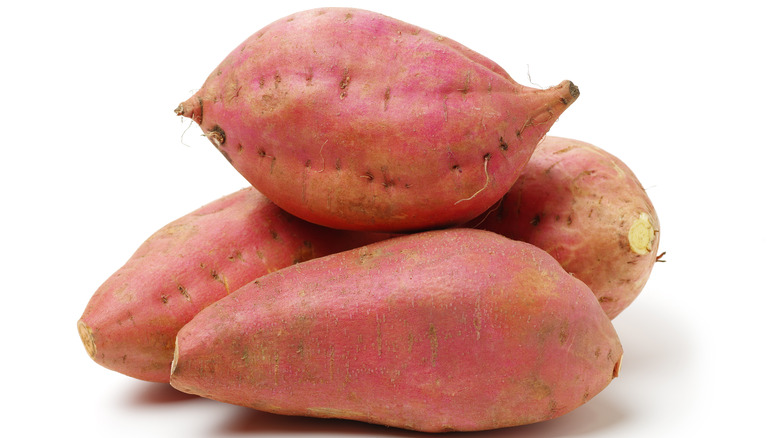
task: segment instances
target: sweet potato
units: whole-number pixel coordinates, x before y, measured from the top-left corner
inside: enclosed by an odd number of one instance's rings
[[[179,331],[170,384],[182,391],[260,410],[291,415],[344,418],[422,431],[482,430],[537,422],[562,415],[588,401],[616,377],[623,351],[614,328],[588,287],[564,271],[550,255],[532,245],[482,230],[462,228],[415,233],[291,266],[258,279],[203,310]]]
[[[196,93],[177,107],[176,114],[193,119],[216,147],[249,182],[285,210],[308,221],[335,228],[382,231],[410,231],[461,224],[485,211],[511,187],[539,140],[580,92],[569,80],[545,90],[521,86],[494,62],[452,40],[378,13],[355,9],[325,8],[297,13],[267,25],[242,43],[219,64]]]
[[[327,254],[360,246],[389,236],[384,234],[336,231],[307,223],[284,212],[253,188],[247,188],[215,201],[163,227],[142,244],[126,263],[101,285],[90,300],[78,323],[78,330],[88,354],[98,363],[105,367],[142,380],[168,382],[176,334],[181,327],[203,308],[258,277],[281,268]]]
[[[599,147],[578,140],[556,137],[546,137],[538,146],[514,186],[486,216],[477,220],[479,227],[530,243],[549,252],[564,268],[589,286],[610,318],[614,318],[634,301],[644,287],[656,261],[660,235],[660,223],[654,206],[634,173],[624,162]]]

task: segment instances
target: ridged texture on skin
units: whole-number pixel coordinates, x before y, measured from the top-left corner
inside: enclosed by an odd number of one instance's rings
[[[587,286],[564,271],[550,255],[535,247],[487,231],[461,228],[420,233],[396,238],[292,266],[259,279],[202,311],[179,332],[170,383],[179,390],[226,402],[282,414],[343,418],[429,432],[491,429],[541,421],[557,417],[585,403],[610,383],[618,370],[623,351],[614,328]]]
[[[165,226],[145,241],[126,263],[102,284],[90,300],[78,323],[79,332],[89,355],[102,366],[138,379],[168,383],[176,332],[201,309],[261,276],[273,271],[320,256],[356,247],[389,237],[385,234],[336,231],[307,223],[286,213],[253,188],[247,188],[217,200]]]
[[[592,289],[610,318],[614,318],[634,301],[646,284],[657,257],[660,235],[660,224],[656,211],[647,194],[635,175],[623,161],[594,145],[576,140],[557,137],[546,137],[539,145],[514,186],[485,218],[477,218],[478,227],[500,233],[511,238],[528,242],[549,252],[565,269],[584,282]]]
[[[177,114],[193,119],[230,163],[252,184],[279,206],[302,219],[334,228],[385,231],[410,231],[461,224],[486,210],[510,188],[541,137],[580,93],[569,80],[545,91],[517,84],[499,65],[449,39],[377,13],[354,9],[328,8],[297,13],[266,26],[241,44],[212,72],[199,91],[175,110]]]

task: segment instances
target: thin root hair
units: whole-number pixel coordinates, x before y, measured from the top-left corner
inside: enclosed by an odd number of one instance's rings
[[[485,185],[469,197],[461,199],[455,202],[454,205],[458,204],[465,201],[469,201],[473,199],[480,193],[487,189],[490,179],[488,171],[488,163],[490,159],[491,155],[490,154],[486,154],[483,159],[484,161]]]
[[[189,123],[182,133],[180,139],[181,144],[182,144],[187,147],[191,147],[190,145],[184,142],[184,137],[187,132],[190,128],[194,122],[191,118],[189,122]]]

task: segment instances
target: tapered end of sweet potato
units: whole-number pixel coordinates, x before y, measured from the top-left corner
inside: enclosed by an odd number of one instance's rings
[[[622,357],[623,359],[622,353],[621,355],[616,362],[614,367],[613,370],[613,379],[618,377],[622,366]]]
[[[92,359],[94,359],[96,355],[97,351],[92,329],[82,320],[79,320],[77,325],[79,334],[83,344],[87,352]]]
[[[189,118],[198,124],[202,123],[203,102],[197,94],[187,100],[179,104],[179,106],[174,110],[177,115]]]
[[[517,136],[530,144],[536,145],[547,133],[552,125],[573,102],[577,100],[580,94],[579,88],[572,81],[566,80],[555,86],[543,89],[521,86],[522,98],[529,109],[525,123],[517,130]]]
[[[566,103],[567,105],[569,104],[578,98],[580,94],[579,88],[573,83],[572,82],[567,80],[563,83],[565,87],[566,87],[571,100]]]
[[[580,94],[579,88],[571,81],[565,80],[558,85],[542,91],[550,98],[553,94],[557,99],[557,101],[553,101],[550,107],[559,109],[553,111],[557,113],[561,112],[575,101],[576,101]]]

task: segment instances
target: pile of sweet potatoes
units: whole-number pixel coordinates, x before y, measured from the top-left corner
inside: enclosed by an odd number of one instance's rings
[[[94,294],[76,325],[89,357],[104,367],[143,380],[169,383],[181,391],[280,414],[343,418],[427,432],[484,430],[532,423],[558,417],[589,401],[619,373],[623,350],[611,321],[639,295],[656,263],[660,225],[653,205],[633,172],[616,157],[589,143],[545,135],[556,120],[577,98],[580,90],[569,81],[545,90],[518,85],[499,65],[458,43],[415,26],[367,10],[326,8],[297,13],[265,26],[232,51],[192,97],[180,104],[175,113],[192,119],[251,186],[206,205],[156,231]]]

